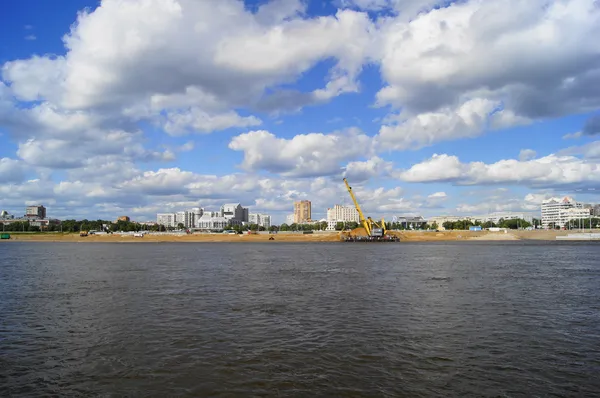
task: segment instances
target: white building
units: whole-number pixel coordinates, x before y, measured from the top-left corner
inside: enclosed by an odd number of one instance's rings
[[[225,204],[220,208],[221,216],[228,219],[232,219],[237,220],[241,222],[248,222],[248,209],[243,207],[238,203],[228,203],[230,204]]]
[[[213,212],[205,212],[196,223],[198,229],[209,230],[222,230],[226,228],[230,225],[231,220],[226,218],[219,215],[212,215]]]
[[[336,204],[333,208],[327,208],[327,230],[335,230],[336,224],[339,222],[354,222],[358,223],[360,221],[360,217],[357,209],[353,206],[344,206]]]
[[[256,224],[267,229],[270,228],[271,224],[271,219],[270,215],[265,214],[253,213],[249,213],[249,217],[248,220],[249,224]]]
[[[158,213],[157,216],[157,224],[162,225],[166,227],[176,227],[177,225],[177,218],[175,213]]]
[[[196,208],[192,208],[190,212],[192,215],[192,223],[193,227],[197,227],[197,223],[204,213],[204,208],[198,207],[194,207]]]
[[[294,214],[290,214],[286,216],[286,223],[289,225],[294,223],[295,216]]]
[[[543,201],[541,205],[541,211],[542,225],[545,229],[553,226],[564,227],[566,223],[576,215],[576,212],[566,212],[570,209],[580,209],[584,210],[582,204],[578,203],[573,199],[569,197],[561,198],[551,198]],[[588,213],[590,209],[585,209]],[[586,217],[589,217],[589,213]]]
[[[581,220],[585,220],[591,218],[592,214],[592,210],[589,208],[585,208],[577,208],[561,209],[559,212],[559,218],[564,224],[562,225],[567,225],[571,221]]]
[[[494,212],[489,214],[476,217],[473,218],[483,222],[487,222],[489,221],[495,224],[499,223],[501,219],[505,220],[522,219],[532,224],[534,216],[530,213],[518,212]]]

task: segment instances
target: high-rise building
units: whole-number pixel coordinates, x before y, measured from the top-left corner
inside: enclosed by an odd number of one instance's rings
[[[247,221],[251,224],[256,224],[267,229],[271,226],[271,219],[270,215],[265,214],[253,213],[249,213],[249,221]]]
[[[41,205],[36,205],[38,206],[27,206],[26,209],[26,217],[28,217],[44,219],[46,218],[46,209],[45,207]]]
[[[303,201],[298,201],[294,203],[294,223],[305,223],[311,221],[311,202],[307,200],[301,200]]]
[[[158,214],[157,215],[157,224],[162,225],[166,227],[175,227],[177,226],[176,215],[175,213],[160,213]]]

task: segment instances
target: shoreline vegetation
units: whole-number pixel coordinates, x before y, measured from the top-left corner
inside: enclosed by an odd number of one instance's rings
[[[20,233],[10,232],[10,239],[0,241],[5,242],[25,241],[30,242],[109,242],[113,243],[144,242],[267,242],[271,243],[284,242],[339,242],[344,235],[337,232],[323,232],[308,234],[280,233],[274,234],[241,234],[205,233],[183,234],[170,233],[156,234],[152,233],[146,234],[142,237],[127,233],[121,234],[116,233],[107,235],[103,234],[82,237],[77,233]],[[506,241],[529,240],[544,240],[555,241],[557,236],[563,236],[575,233],[579,231],[549,230],[510,230],[498,232],[484,231],[453,231],[390,231],[400,239],[400,243],[405,242],[465,241]],[[359,228],[350,232],[355,236],[364,236],[364,231]]]

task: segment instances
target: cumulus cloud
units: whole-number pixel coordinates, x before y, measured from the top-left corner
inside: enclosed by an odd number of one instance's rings
[[[15,159],[5,158],[0,158],[0,183],[4,184],[13,183],[19,183],[23,181],[25,177],[25,168],[22,162]]]
[[[570,188],[581,187],[597,187],[600,183],[600,164],[592,160],[586,160],[571,156],[548,155],[540,158],[523,161],[513,159],[501,160],[495,163],[487,164],[481,162],[461,163],[458,157],[445,154],[435,154],[431,158],[413,166],[409,169],[395,173],[398,178],[408,182],[450,182],[457,185],[516,184],[539,188],[552,187],[566,187]]]
[[[377,93],[377,103],[403,109],[404,119],[399,125],[382,126],[381,139],[394,144],[399,149],[430,144],[437,141],[478,135],[488,127],[503,128],[525,123],[531,120],[593,110],[600,106],[600,94],[594,88],[600,84],[600,64],[597,57],[598,43],[593,38],[600,35],[600,7],[592,0],[584,0],[544,2],[509,0],[489,1],[474,0],[466,2],[460,2],[425,13],[407,22],[401,22],[393,18],[384,19],[378,32],[382,44],[379,55],[382,75],[388,84]],[[487,120],[494,112],[494,108],[503,110],[500,119],[488,125]],[[480,106],[469,105],[476,98]],[[419,127],[425,131],[419,135]]]
[[[355,128],[330,134],[314,133],[296,135],[292,139],[279,138],[265,130],[252,131],[234,137],[229,144],[230,149],[244,152],[243,168],[250,171],[265,170],[285,176],[296,177],[324,176],[341,173],[343,162],[372,155],[372,139]]]
[[[519,160],[522,161],[527,161],[532,159],[536,157],[537,154],[536,151],[535,151],[531,149],[522,149],[519,154]]]
[[[350,162],[345,166],[344,176],[353,182],[362,182],[372,178],[388,176],[393,168],[393,162],[388,162],[377,156],[375,156],[365,161],[356,161]]]

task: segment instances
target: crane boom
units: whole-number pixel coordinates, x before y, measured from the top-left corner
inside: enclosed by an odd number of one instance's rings
[[[343,180],[349,193],[356,208],[359,214],[359,219],[361,224],[365,229],[368,236],[371,236],[371,226],[370,224],[364,216],[364,215],[354,194],[346,178],[343,179]]]

